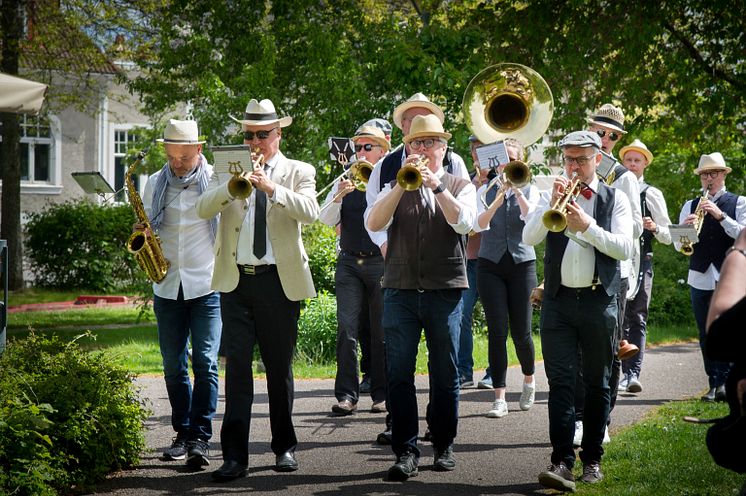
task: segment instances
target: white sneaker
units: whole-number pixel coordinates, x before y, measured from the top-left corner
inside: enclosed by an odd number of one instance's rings
[[[617,387],[618,392],[625,392],[627,391],[630,380],[630,376],[626,373],[620,380],[618,384],[618,389]]]
[[[602,442],[602,444],[608,444],[610,441],[610,437],[609,433],[608,426],[605,427],[604,436]]]
[[[582,444],[583,432],[583,422],[581,421],[576,421],[575,424],[575,432],[573,440],[573,445],[574,447],[578,447]]]
[[[531,384],[524,383],[521,395],[519,401],[519,406],[521,410],[525,411],[529,410],[532,406],[534,402],[535,398],[535,383],[529,383]]]
[[[496,399],[492,405],[492,409],[487,412],[486,417],[491,418],[500,418],[505,417],[508,413],[508,409],[506,400],[500,399]]]
[[[627,391],[633,393],[638,393],[642,391],[642,386],[637,376],[633,375],[630,375],[627,387]]]

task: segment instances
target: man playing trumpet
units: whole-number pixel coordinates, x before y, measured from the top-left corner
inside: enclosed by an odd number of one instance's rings
[[[543,195],[534,213],[530,215],[523,232],[523,242],[533,247],[546,239],[545,260],[545,284],[540,325],[544,364],[549,384],[549,410],[550,440],[553,448],[550,467],[539,475],[539,481],[543,486],[563,491],[572,491],[576,488],[572,470],[575,460],[573,441],[575,425],[575,409],[574,402],[577,368],[582,366],[585,392],[585,423],[580,455],[584,466],[581,480],[592,484],[604,478],[599,467],[603,453],[602,441],[610,406],[610,392],[609,381],[613,359],[616,352],[614,335],[617,318],[617,298],[620,282],[619,261],[630,258],[633,253],[632,219],[629,203],[624,194],[601,183],[596,176],[596,169],[601,160],[601,139],[595,132],[577,131],[566,135],[560,142],[566,177],[557,177],[550,193]],[[563,231],[550,231],[542,221],[545,213],[573,192],[567,190],[570,177],[579,177],[581,188],[577,195],[566,202],[564,213],[567,228]],[[578,351],[582,351],[582,364],[578,360]]]
[[[404,165],[416,167],[421,178],[421,186],[409,192],[396,181],[389,182],[378,196],[370,211],[367,221],[368,230],[377,232],[388,231],[388,246],[384,274],[384,310],[383,323],[386,340],[387,376],[389,391],[389,407],[392,417],[392,448],[398,459],[388,472],[389,480],[405,480],[417,474],[420,452],[417,445],[418,414],[414,376],[420,335],[423,327],[429,352],[430,383],[431,387],[429,424],[435,456],[434,470],[446,471],[455,469],[452,444],[456,435],[458,420],[459,379],[457,368],[457,356],[462,306],[461,291],[468,287],[464,237],[471,229],[476,215],[476,194],[474,186],[468,181],[445,172],[442,165],[450,133],[445,132],[437,115],[417,115],[404,139],[413,154],[407,157]],[[428,166],[421,165],[424,158]]]

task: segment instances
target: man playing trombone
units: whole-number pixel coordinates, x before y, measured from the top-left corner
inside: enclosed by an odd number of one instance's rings
[[[624,194],[601,183],[596,175],[596,169],[601,160],[601,139],[595,132],[575,131],[560,140],[565,176],[556,178],[551,192],[543,195],[534,213],[530,215],[523,232],[523,242],[533,247],[546,239],[545,260],[545,283],[540,325],[545,369],[549,384],[549,420],[550,440],[553,448],[550,467],[539,475],[539,481],[543,486],[563,491],[574,491],[575,483],[572,471],[575,461],[573,442],[575,423],[574,402],[577,368],[582,366],[585,392],[585,423],[580,455],[584,466],[581,480],[588,483],[599,482],[603,477],[600,467],[603,451],[602,442],[610,405],[609,381],[613,359],[616,352],[614,334],[617,318],[617,298],[620,282],[619,261],[630,258],[633,253],[632,222],[629,203]],[[549,218],[562,218],[561,224],[550,224]],[[582,365],[577,358],[582,351]]]
[[[435,455],[434,470],[447,471],[455,468],[452,445],[457,432],[459,387],[457,360],[462,304],[461,291],[468,287],[464,237],[471,229],[476,215],[476,191],[468,180],[446,173],[442,166],[450,133],[444,132],[441,121],[437,115],[417,115],[404,139],[413,154],[407,158],[398,178],[385,186],[372,206],[367,221],[368,229],[375,232],[387,231],[389,244],[384,273],[384,312],[383,323],[386,340],[387,376],[389,391],[389,407],[392,417],[392,448],[398,459],[388,472],[389,480],[405,480],[417,474],[420,452],[417,445],[418,413],[414,377],[418,347],[423,327],[429,352],[430,388],[430,427]]]
[[[361,330],[365,325],[371,330],[367,335],[369,339],[372,413],[386,413],[385,394],[384,340],[382,324],[382,296],[380,282],[383,275],[383,260],[379,247],[371,241],[363,222],[363,214],[367,205],[364,190],[368,177],[340,177],[331,189],[321,209],[319,220],[327,225],[339,227],[340,244],[335,275],[335,283],[337,291],[337,369],[334,389],[337,402],[331,407],[335,415],[350,415],[356,410],[360,392],[358,378],[357,355],[358,340],[362,339]],[[390,145],[382,130],[376,127],[363,125],[356,132],[353,138],[357,160],[347,169],[348,174],[359,175],[355,168],[362,164],[375,164],[388,152]],[[356,189],[356,184],[363,186],[362,190]],[[369,322],[363,323],[362,318],[366,318]]]

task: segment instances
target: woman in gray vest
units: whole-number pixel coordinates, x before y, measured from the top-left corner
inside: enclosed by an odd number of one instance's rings
[[[531,292],[537,285],[535,250],[522,242],[522,233],[526,218],[534,209],[540,196],[536,186],[528,185],[523,188],[510,187],[508,182],[500,189],[493,187],[484,195],[487,184],[481,187],[477,195],[487,203],[478,202],[478,217],[474,227],[474,232],[483,232],[477,263],[477,286],[483,305],[488,328],[488,355],[495,396],[493,404],[486,416],[492,418],[500,418],[509,414],[506,400],[507,350],[507,339],[509,327],[524,377],[519,406],[521,410],[529,410],[533,404],[535,393],[534,377],[535,353],[531,332],[532,309],[529,300]],[[517,140],[509,139],[505,141],[510,160],[524,160],[524,147]],[[502,174],[503,165],[496,172]],[[486,169],[480,172],[486,174]]]

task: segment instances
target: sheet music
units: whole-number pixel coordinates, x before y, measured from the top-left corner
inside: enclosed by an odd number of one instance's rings
[[[693,244],[698,242],[698,236],[696,228],[690,224],[672,224],[668,226],[672,240],[679,243],[682,243],[687,240]]]
[[[251,159],[250,149],[249,145],[219,145],[210,148],[213,154],[213,172],[218,174],[221,182],[228,179],[232,175],[229,171],[230,164],[238,162],[245,171],[251,171],[253,166]]]
[[[480,169],[489,169],[496,168],[500,165],[506,164],[510,162],[506,147],[503,141],[499,141],[494,143],[483,145],[476,148],[477,155]]]

